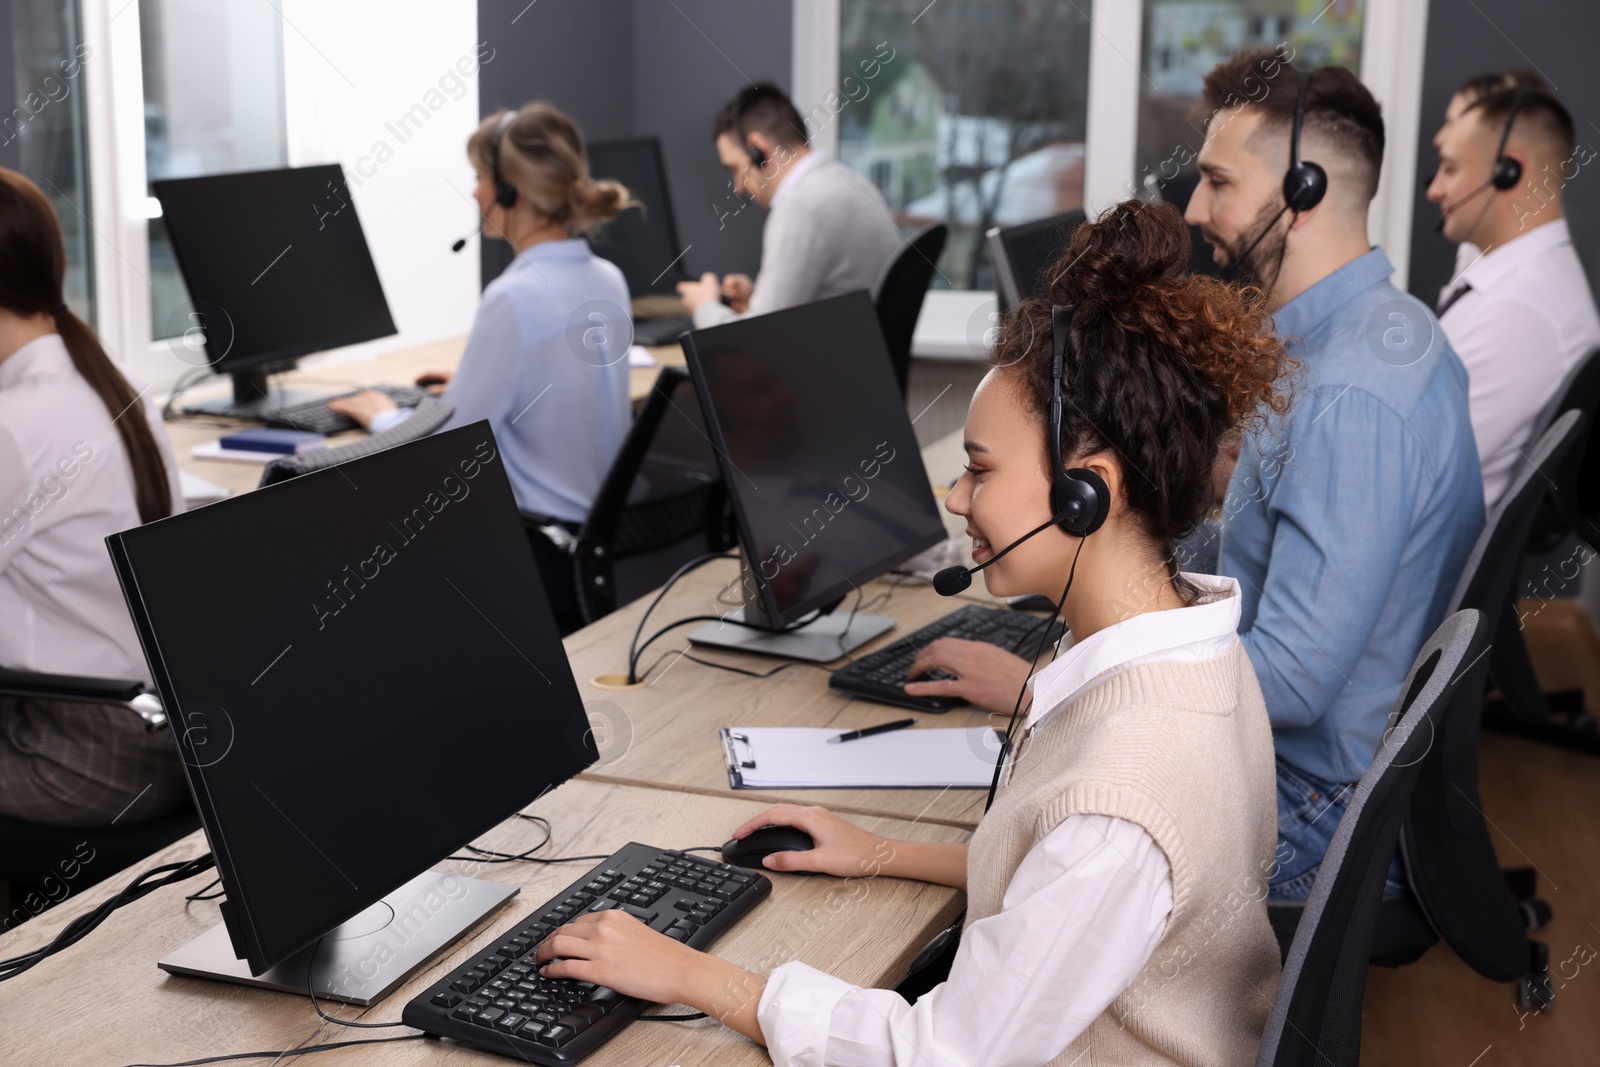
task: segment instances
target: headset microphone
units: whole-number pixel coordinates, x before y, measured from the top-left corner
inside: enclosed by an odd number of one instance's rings
[[[1450,215],[1463,206],[1487,190],[1496,187],[1493,178],[1483,183],[1442,212],[1434,228],[1436,233],[1442,233]]]
[[[452,245],[450,250],[454,253],[459,253],[466,245],[471,233],[458,239]],[[472,231],[475,233],[481,231]]]
[[[986,568],[1023,543],[1037,534],[1064,521],[1066,516],[1058,514],[1015,541],[983,563],[970,568],[958,565],[940,570],[934,575],[933,584],[936,591],[943,596],[955,596],[971,586],[972,575]]]

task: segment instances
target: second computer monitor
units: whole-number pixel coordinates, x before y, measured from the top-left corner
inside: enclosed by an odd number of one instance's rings
[[[1070,242],[1073,232],[1086,218],[1084,211],[1074,210],[1062,214],[1009,227],[991,229],[987,235],[997,283],[997,288],[1003,310],[1017,306],[1022,300],[1046,294],[1051,280],[1047,271],[1059,258]]]
[[[869,295],[862,291],[689,333],[683,344],[737,516],[746,566],[746,607],[774,627],[790,625],[811,611],[835,605],[867,581],[944,539],[946,534]]]
[[[678,240],[659,142],[651,136],[588,145],[587,152],[591,176],[621,182],[639,206],[626,209],[589,239],[595,254],[616,264],[624,273],[632,297],[654,294],[675,295],[677,282],[688,277],[683,273],[682,250]]]

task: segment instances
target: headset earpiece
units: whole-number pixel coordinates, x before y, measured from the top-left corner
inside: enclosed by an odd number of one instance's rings
[[[1505,151],[1514,122],[1527,94],[1526,89],[1519,89],[1516,94],[1509,109],[1497,150],[1489,184],[1499,191],[1507,191],[1518,186],[1522,177],[1522,165],[1520,161],[1506,156]]]
[[[1064,352],[1069,339],[1073,310],[1071,306],[1052,306],[1052,361],[1051,394],[1048,414],[1047,445],[1051,467],[1050,506],[1060,528],[1072,536],[1086,537],[1102,527],[1109,512],[1110,490],[1100,475],[1086,468],[1065,468],[1061,448],[1064,402]]]
[[[1285,203],[1289,209],[1299,213],[1310,211],[1324,198],[1328,187],[1327,173],[1318,163],[1301,160],[1301,142],[1307,98],[1312,72],[1297,72],[1298,90],[1291,139],[1290,165],[1284,176],[1282,188]]]
[[[506,131],[516,116],[516,111],[508,111],[503,114],[491,143],[492,179],[495,203],[508,210],[515,206],[518,195],[516,188],[503,177],[500,166],[500,157],[501,141]]]

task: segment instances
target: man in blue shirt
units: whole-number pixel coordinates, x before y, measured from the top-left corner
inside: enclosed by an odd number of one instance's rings
[[[1467,403],[1468,375],[1427,307],[1390,284],[1390,261],[1367,238],[1367,209],[1377,187],[1384,135],[1380,107],[1352,73],[1341,68],[1318,68],[1308,83],[1301,156],[1326,170],[1326,194],[1306,211],[1287,206],[1282,190],[1297,99],[1297,72],[1273,53],[1260,50],[1223,62],[1206,78],[1207,138],[1197,159],[1202,177],[1186,216],[1202,229],[1219,263],[1235,265],[1263,289],[1298,370],[1291,378],[1292,407],[1244,440],[1225,495],[1216,569],[1241,583],[1240,636],[1258,676],[1274,729],[1278,778],[1280,843],[1270,898],[1303,901],[1360,776],[1370,764],[1415,653],[1440,620],[1484,520],[1482,481]],[[957,675],[956,682],[911,683],[907,692],[966,696],[987,707],[1009,681],[1008,712],[1017,689],[1014,657],[937,641],[918,664]],[[1401,890],[1397,863],[1385,893]]]

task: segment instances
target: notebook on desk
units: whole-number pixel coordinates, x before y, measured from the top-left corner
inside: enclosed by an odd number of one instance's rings
[[[1001,744],[1001,734],[991,727],[906,729],[836,744],[827,743],[842,732],[839,728],[727,728],[719,731],[732,789],[819,788],[988,788]]]

